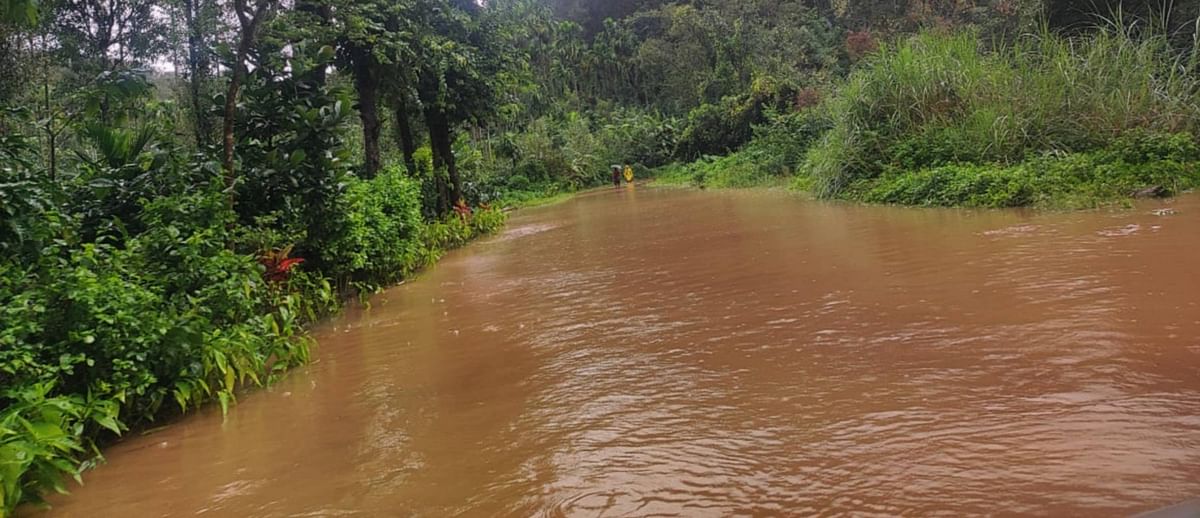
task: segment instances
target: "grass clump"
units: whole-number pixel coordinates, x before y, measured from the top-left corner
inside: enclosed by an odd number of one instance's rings
[[[846,190],[849,197],[872,202],[932,206],[1007,207],[1031,205],[1068,208],[1090,208],[1098,204],[1129,197],[1149,186],[1155,196],[1171,195],[1200,185],[1200,153],[1193,137],[1186,133],[1172,135],[1148,134],[1123,137],[1107,147],[1097,151],[1032,157],[1020,163],[1009,165],[957,163],[910,171],[891,171],[875,179],[862,181]]]
[[[926,32],[872,55],[849,77],[839,94],[824,105],[833,127],[807,154],[803,169],[816,195],[905,204],[1003,206],[1049,203],[1051,199],[1090,197],[1100,200],[1123,196],[1149,184],[1177,190],[1192,184],[1196,130],[1200,120],[1199,85],[1187,66],[1187,57],[1172,50],[1165,36],[1105,27],[1088,36],[1072,39],[1044,33],[988,53],[973,32]]]

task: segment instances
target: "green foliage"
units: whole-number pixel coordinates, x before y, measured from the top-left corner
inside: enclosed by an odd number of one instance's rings
[[[745,95],[725,97],[718,105],[704,104],[691,111],[678,141],[675,154],[677,158],[691,160],[706,155],[721,155],[737,150],[749,142],[754,135],[754,125],[765,122],[768,113],[790,110],[798,92],[789,86],[779,84],[769,79],[762,78],[753,84]],[[804,134],[796,137],[804,139]]]
[[[752,124],[757,122],[758,115],[752,103],[734,98],[727,98],[720,105],[704,104],[692,110],[688,115],[686,124],[678,142],[676,156],[689,160],[705,155],[721,155],[736,150],[749,141],[752,135]]]
[[[795,173],[802,166],[809,149],[830,129],[831,122],[824,112],[814,107],[795,111],[780,113],[773,110],[767,112],[765,123],[754,126],[754,137],[749,148],[762,168],[776,175],[786,175]]]
[[[139,233],[146,229],[138,221],[142,201],[194,186],[202,188],[207,180],[202,171],[191,169],[178,161],[179,149],[164,141],[156,127],[126,128],[93,125],[82,127],[79,135],[85,149],[76,150],[80,161],[77,176],[67,186],[72,203],[72,210],[79,218],[85,239],[92,240],[100,236],[115,237]]]
[[[680,115],[702,104],[720,104],[725,97],[742,95],[752,89],[756,78],[771,77],[785,84],[802,85],[840,68],[842,30],[830,23],[830,19],[803,2],[795,0],[726,0],[712,2],[681,4],[675,3],[639,12],[625,19],[606,24],[605,30],[598,34],[584,72],[584,81],[598,83],[595,88],[610,98],[640,100]],[[593,79],[587,72],[599,72]]]
[[[501,228],[507,219],[505,214],[500,209],[481,209],[470,215],[462,217],[456,216],[449,217],[443,220],[432,222],[426,225],[421,236],[425,257],[430,263],[436,260],[442,252],[464,245],[476,237],[492,233]]]
[[[34,0],[0,0],[0,23],[5,23],[17,25],[34,26],[38,20],[38,2]]]
[[[677,124],[675,119],[656,113],[635,109],[615,108],[605,110],[603,117],[592,116],[597,121],[600,145],[611,153],[608,159],[610,163],[640,164],[645,167],[657,167],[670,162],[677,143]]]
[[[738,188],[772,186],[781,183],[786,175],[784,171],[768,169],[762,155],[754,150],[748,149],[720,157],[708,156],[687,164],[674,164],[655,170],[655,176],[658,182],[665,184],[681,184],[704,188]]]
[[[1200,114],[1195,78],[1179,73],[1178,58],[1159,35],[1135,35],[1128,31],[1105,29],[1076,42],[1046,33],[992,53],[982,50],[974,33],[926,33],[872,55],[826,105],[835,127],[808,156],[806,169],[812,173],[818,195],[844,196],[847,188],[893,168],[911,170],[963,163],[1018,163],[1031,154],[1051,152],[1084,153],[1109,145],[1115,138],[1139,132],[1166,134],[1195,130]]]
[[[71,459],[86,451],[95,449],[94,443],[81,439],[84,430],[101,428],[116,434],[125,430],[117,420],[118,405],[114,402],[97,400],[80,396],[51,396],[54,387],[47,382],[7,390],[3,395],[10,403],[0,414],[0,510],[12,509],[24,501],[41,502],[41,494],[51,491],[64,492],[63,474],[79,479],[80,469]]]
[[[659,166],[668,162],[673,149],[676,124],[672,118],[631,108],[615,108],[604,115],[571,112],[561,117],[541,117],[530,122],[523,131],[497,135],[485,141],[461,140],[456,150],[467,184],[468,200],[489,203],[499,201],[505,205],[522,204],[576,189],[594,186],[608,181],[610,164],[630,164],[640,168]],[[472,151],[485,148],[488,152]]]
[[[227,250],[228,224],[234,220],[219,192],[182,195],[147,203],[140,218],[148,230],[117,247],[104,242],[75,243],[60,239],[43,248],[37,258],[0,263],[0,312],[6,324],[0,332],[0,386],[8,388],[0,397],[0,431],[6,508],[61,485],[61,474],[78,474],[80,456],[91,452],[95,441],[158,415],[164,402],[173,400],[186,409],[211,399],[228,405],[238,384],[267,382],[275,372],[307,360],[308,341],[299,334],[302,321],[299,301],[266,284],[254,258]]]
[[[1034,157],[1016,165],[982,164],[950,164],[915,171],[899,170],[850,188],[856,197],[873,202],[937,206],[1010,207],[1034,204],[1055,207],[1083,208],[1128,197],[1146,188],[1152,188],[1159,194],[1173,194],[1200,185],[1200,153],[1191,134],[1138,134],[1120,139],[1104,149],[1090,152]]]
[[[36,254],[43,244],[61,231],[62,221],[56,210],[56,195],[58,188],[33,169],[33,147],[31,142],[19,135],[0,136],[0,256],[27,257]]]
[[[965,165],[949,165],[913,172],[904,172],[886,176],[863,195],[864,199],[871,202],[935,206],[1000,207],[1011,207],[1029,204],[1032,200],[1034,189],[1032,179],[1025,167],[999,167],[992,165]]]
[[[301,252],[318,261],[324,260],[320,250],[341,231],[333,224],[338,221],[336,203],[345,185],[351,164],[343,140],[351,103],[345,90],[318,84],[306,71],[327,66],[331,57],[326,49],[297,44],[291,47],[295,58],[284,62],[276,57],[263,58],[262,63],[248,78],[243,94],[243,116],[239,118],[236,133],[239,139],[236,150],[241,165],[237,195],[237,208],[241,224],[251,224],[260,217],[272,215],[282,222],[305,229],[306,241],[301,244]]]
[[[700,187],[731,188],[775,185],[794,174],[803,161],[810,147],[829,128],[829,121],[820,110],[812,109],[781,113],[769,109],[764,124],[754,126],[754,139],[741,150],[719,157],[707,155],[691,163],[673,165],[656,171],[659,181],[666,183],[685,183]]]
[[[498,209],[484,209],[475,212],[470,219],[470,225],[475,236],[479,236],[488,235],[494,233],[503,227],[507,220],[507,215],[502,211]]]
[[[352,180],[343,198],[344,221],[339,234],[324,252],[327,263],[335,266],[330,273],[341,282],[364,282],[385,283],[404,277],[425,264],[419,239],[424,225],[421,213],[421,196],[419,184],[407,176],[402,169],[393,168],[383,171],[371,180]]]

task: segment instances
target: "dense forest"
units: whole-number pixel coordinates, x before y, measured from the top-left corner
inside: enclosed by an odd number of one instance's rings
[[[691,1],[487,0],[0,0],[0,312],[0,516],[65,485],[99,460],[99,444],[212,400],[227,408],[239,387],[264,384],[309,357],[305,326],[337,310],[344,298],[393,284],[435,261],[442,252],[502,226],[505,209],[599,185],[611,164],[632,164],[640,175],[704,187],[787,186],[819,197],[915,205],[1091,207],[1140,195],[1170,195],[1200,185],[1200,3],[1001,0],[703,0]]]

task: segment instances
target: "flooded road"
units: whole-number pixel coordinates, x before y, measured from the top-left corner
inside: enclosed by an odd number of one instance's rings
[[[1115,212],[1053,213],[914,209],[814,203],[774,192],[708,192],[642,188],[593,193],[562,204],[518,213],[503,234],[451,254],[436,269],[317,330],[316,362],[267,390],[245,395],[225,420],[212,408],[107,450],[108,464],[91,472],[71,496],[53,499],[55,517],[256,516],[799,516],[1127,515],[1200,495],[1200,195]]]

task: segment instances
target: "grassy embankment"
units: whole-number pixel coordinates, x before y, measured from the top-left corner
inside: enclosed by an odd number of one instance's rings
[[[1086,208],[1126,200],[1135,194],[1165,196],[1200,186],[1200,93],[1197,49],[1182,52],[1170,47],[1166,37],[1134,34],[1127,30],[1105,29],[1075,40],[1044,33],[992,51],[986,51],[973,33],[925,33],[879,51],[862,62],[822,103],[799,113],[771,117],[769,123],[755,128],[755,140],[730,156],[662,167],[656,173],[661,182],[720,187],[772,186],[784,183],[822,198],[930,206]]]

